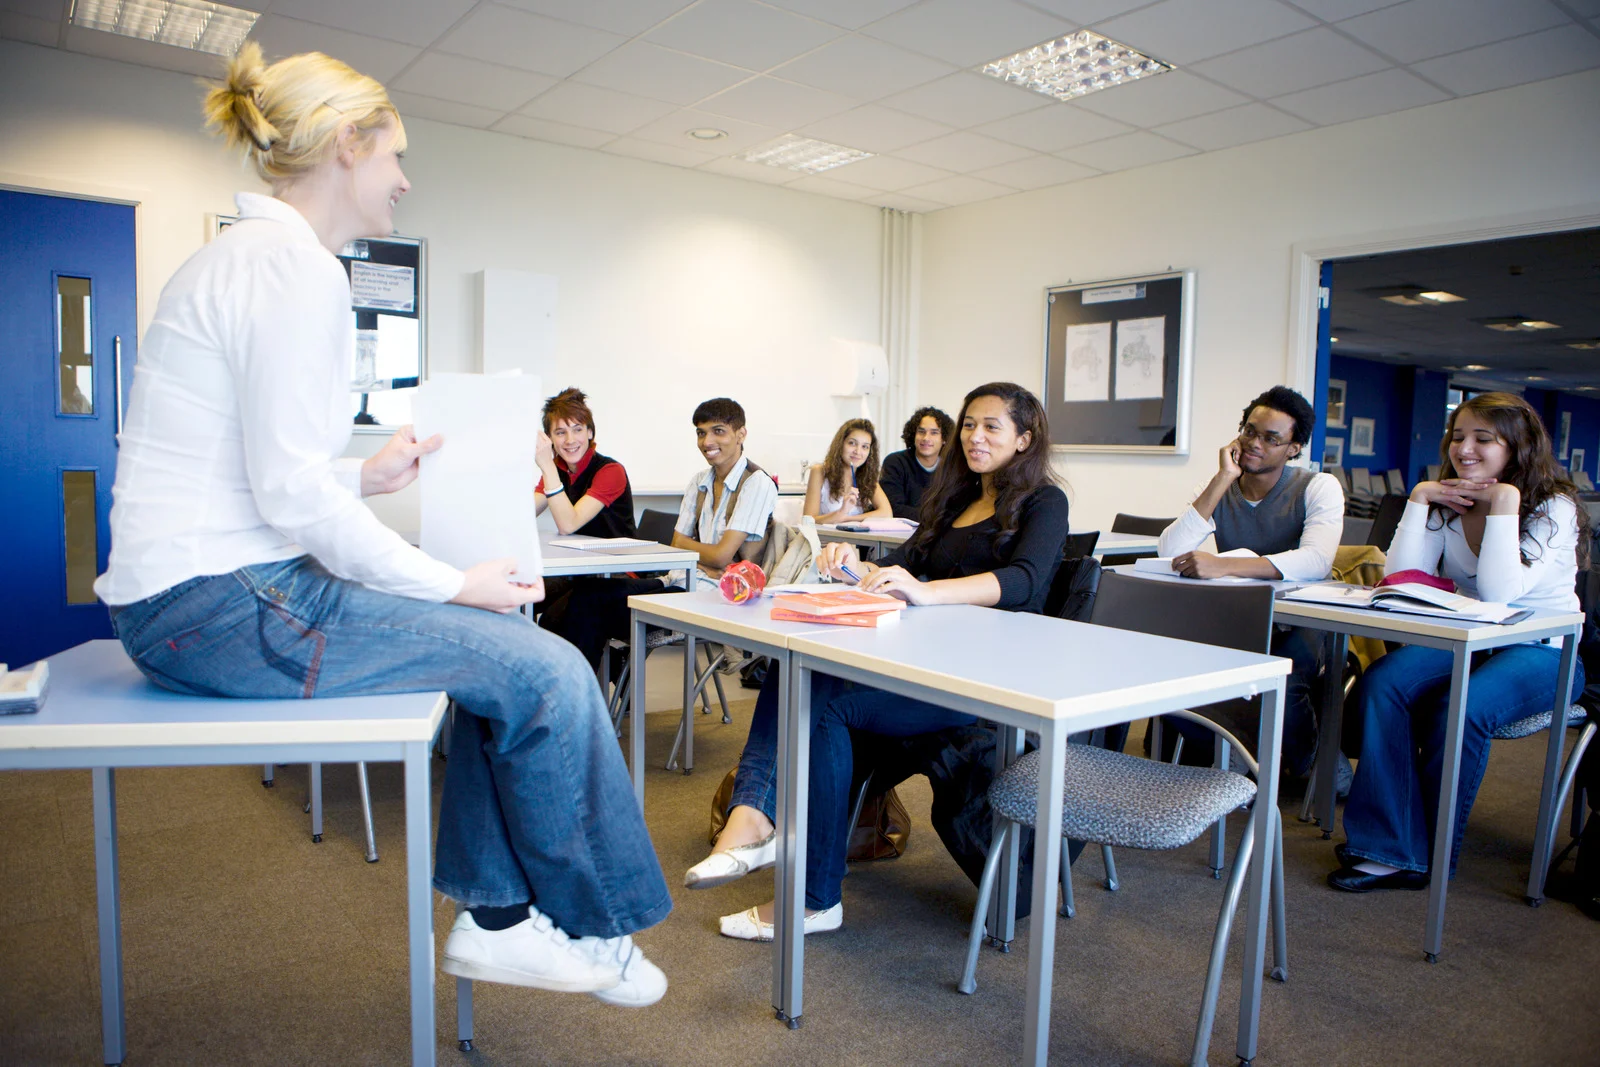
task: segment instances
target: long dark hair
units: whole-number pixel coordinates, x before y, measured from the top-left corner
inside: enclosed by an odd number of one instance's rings
[[[1449,454],[1457,418],[1464,412],[1470,412],[1488,426],[1508,447],[1509,457],[1497,480],[1514,485],[1519,492],[1519,543],[1527,538],[1537,512],[1555,497],[1567,497],[1581,517],[1583,513],[1576,485],[1563,475],[1554,457],[1551,438],[1538,412],[1522,397],[1508,392],[1485,392],[1472,396],[1457,407],[1449,417],[1441,445],[1441,479],[1460,477]],[[1580,568],[1588,566],[1588,539],[1584,530],[1586,523],[1580,518],[1577,556]],[[1457,516],[1455,512],[1437,503],[1431,506],[1430,525],[1436,516],[1441,527]],[[1525,550],[1520,550],[1522,564],[1530,565],[1532,560]]]
[[[850,484],[849,468],[843,455],[844,444],[849,435],[858,430],[867,433],[871,442],[868,458],[855,470],[854,483],[859,491],[863,510],[872,511],[872,500],[878,483],[881,465],[878,438],[873,424],[870,420],[859,418],[846,421],[837,431],[828,450],[824,464],[824,479],[834,499],[842,498]]]
[[[1058,483],[1050,466],[1050,441],[1045,411],[1036,396],[1024,387],[1011,382],[993,382],[975,388],[963,399],[955,437],[946,443],[942,459],[921,505],[918,529],[907,545],[907,555],[914,559],[924,556],[934,542],[952,526],[956,518],[983,493],[981,476],[970,469],[960,437],[970,406],[978,399],[990,396],[1003,400],[1016,432],[1031,434],[1027,448],[991,476],[997,493],[994,515],[998,528],[993,545],[998,549],[1018,531],[1023,503],[1037,488]]]

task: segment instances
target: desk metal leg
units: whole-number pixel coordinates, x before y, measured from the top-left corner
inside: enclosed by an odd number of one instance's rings
[[[689,775],[693,770],[694,709],[695,696],[697,642],[694,635],[685,633],[683,649],[684,664],[683,681],[683,739],[681,757],[682,774]]]
[[[1459,783],[1459,777],[1471,656],[1462,646],[1454,649],[1447,718],[1445,746],[1442,758],[1442,774],[1430,871],[1429,904],[1425,932],[1425,956],[1429,962],[1436,962],[1441,949]]]
[[[630,762],[636,798],[642,810],[644,801],[644,745],[646,645],[646,624],[636,611],[631,613],[630,653],[629,736],[631,757]]]
[[[405,744],[406,851],[410,981],[410,1002],[413,1067],[432,1067],[435,1063],[435,1013],[434,950],[431,875],[431,794],[427,743],[414,742]]]
[[[1325,839],[1331,838],[1337,824],[1337,769],[1342,740],[1343,676],[1348,647],[1348,634],[1331,633],[1328,645],[1329,657],[1324,677],[1317,758],[1317,815]]]
[[[108,767],[92,769],[98,932],[101,984],[104,1062],[109,1065],[122,1063],[126,1054],[120,919],[120,910],[114,770]]]
[[[808,801],[810,693],[811,671],[785,653],[778,663],[787,669],[787,678],[780,677],[777,806],[779,840],[776,861],[776,894],[774,906],[774,1005],[776,1017],[793,1029],[800,1027],[803,1010],[803,972],[804,950],[803,929]]]
[[[1253,820],[1255,843],[1249,875],[1239,1021],[1236,1052],[1244,1064],[1253,1061],[1257,1053],[1261,999],[1268,927],[1268,899],[1279,824],[1275,786],[1280,772],[1285,690],[1285,680],[1279,677],[1274,687],[1262,694],[1259,757],[1259,793],[1249,817]]]
[[[1061,853],[1066,732],[1051,720],[1041,724],[1039,774],[1036,807],[1032,902],[1030,920],[1030,969],[1027,983],[1024,1063],[1045,1067],[1048,1055],[1057,911],[1057,883]]]
[[[1543,902],[1545,880],[1550,862],[1556,829],[1561,814],[1556,808],[1558,792],[1557,788],[1563,764],[1567,709],[1570,705],[1574,662],[1578,638],[1574,633],[1564,637],[1542,784],[1534,848],[1527,892],[1527,903],[1537,906]]]
[[[990,944],[1007,953],[1015,937],[1016,898],[1018,889],[1018,873],[1021,836],[1020,831],[1004,836],[1004,851],[998,872],[995,892],[991,895],[987,926]],[[1002,725],[998,729],[995,757],[995,776],[999,776],[1021,755],[1025,735],[1016,728]],[[996,814],[994,824],[996,833],[1008,821]]]

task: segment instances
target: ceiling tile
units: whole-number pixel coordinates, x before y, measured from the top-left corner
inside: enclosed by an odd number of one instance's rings
[[[986,76],[964,71],[883,99],[881,104],[960,128],[989,122],[1044,106],[1050,100],[1040,94],[1005,84]]]
[[[1416,73],[1459,95],[1473,94],[1558,76],[1600,66],[1600,40],[1579,26],[1570,24],[1518,38],[1418,63],[1412,68]]]
[[[1043,152],[1054,152],[1077,145],[1103,139],[1130,131],[1132,126],[1082,109],[1071,103],[1059,103],[978,127],[978,132]]]
[[[67,6],[67,0],[0,0],[0,11],[27,16],[42,20],[60,20]]]
[[[866,105],[806,126],[797,131],[804,135],[876,153],[890,152],[950,132],[951,127],[909,114],[875,105]]]
[[[1156,58],[1180,64],[1188,64],[1315,26],[1314,20],[1276,0],[1165,0],[1152,6],[1097,25],[1097,31]]]
[[[924,83],[954,72],[951,65],[866,37],[851,34],[772,71],[777,76],[804,84],[837,92],[861,101],[868,101]]]
[[[273,0],[270,12],[350,31],[420,46],[428,46],[473,8],[477,0],[342,0],[336,5],[323,0]]]
[[[1567,23],[1567,15],[1543,0],[1408,0],[1398,5],[1339,23],[1340,29],[1405,64]]]
[[[1015,189],[996,183],[968,176],[956,176],[923,185],[900,190],[902,194],[951,205],[957,205],[995,198],[1013,193]]]
[[[390,89],[389,96],[404,119],[419,118],[470,127],[486,128],[505,115],[505,109],[485,108],[452,101],[447,101]]]
[[[776,185],[788,184],[801,177],[801,173],[783,168],[754,163],[735,158],[720,158],[700,165],[697,169],[727,176]]]
[[[1216,150],[1293,133],[1310,128],[1308,123],[1262,103],[1251,103],[1244,106],[1213,113],[1158,127],[1154,132],[1202,150]]]
[[[1024,190],[1030,190],[1062,184],[1097,175],[1098,171],[1092,168],[1050,156],[1037,155],[1033,157],[974,172],[971,176]]]
[[[858,200],[874,195],[880,191],[827,176],[831,171],[824,175],[804,176],[785,187],[847,200]]]
[[[269,13],[262,16],[251,29],[250,38],[260,44],[267,59],[272,60],[311,51],[319,51],[338,58],[353,68],[382,82],[389,82],[410,62],[420,54],[420,48]]]
[[[672,104],[571,81],[564,80],[520,109],[523,114],[540,119],[623,134],[675,110]]]
[[[1276,106],[1318,125],[1328,125],[1397,111],[1446,99],[1448,95],[1404,70],[1392,69],[1354,79],[1274,98],[1271,102]]]
[[[643,33],[677,12],[690,6],[694,0],[498,0],[511,6],[587,26],[630,36]]]
[[[765,70],[805,53],[840,35],[840,28],[746,0],[705,0],[650,32],[647,40],[677,50],[753,70]]]
[[[1384,7],[1392,6],[1400,0],[1288,0],[1295,6],[1315,17],[1329,22],[1333,22],[1348,18]]]
[[[722,155],[730,155],[779,136],[784,130],[727,118],[692,109],[677,110],[631,132],[631,137]],[[728,136],[714,141],[701,141],[688,137],[687,130],[706,127],[723,130]]]
[[[1202,79],[1184,70],[1176,70],[1106,89],[1079,99],[1077,106],[1141,127],[1149,127],[1245,103],[1249,98]]]
[[[855,29],[912,5],[918,0],[767,0],[773,5],[826,21],[845,28]]]
[[[838,177],[869,188],[891,191],[952,176],[949,171],[891,156],[875,156],[837,168]]]
[[[634,41],[610,53],[574,75],[574,80],[640,96],[687,106],[750,76],[747,71],[663,48],[641,41]]]
[[[543,141],[586,148],[596,148],[613,140],[616,136],[611,133],[532,118],[525,115],[513,114],[501,119],[492,126],[492,130]]]
[[[927,213],[939,210],[949,205],[925,199],[907,196],[903,193],[883,193],[863,198],[864,202],[877,206],[913,213]]]
[[[395,81],[395,87],[442,100],[448,100],[507,111],[514,110],[556,83],[554,79],[544,75],[439,53],[426,52]]]
[[[709,161],[714,155],[677,146],[666,145],[651,141],[625,137],[610,142],[602,150],[609,153],[678,166],[692,168]]]
[[[965,131],[961,131],[901,150],[898,154],[902,157],[958,173],[965,173],[1022,159],[1032,154],[1030,150],[1002,141]]]
[[[986,0],[979,4],[966,0],[928,0],[872,24],[863,30],[865,34],[962,67],[976,66],[1071,32],[1076,26],[1072,22],[1008,0]]]
[[[31,15],[7,11],[0,11],[0,38],[21,41],[51,47],[57,46],[61,37],[60,19],[46,19]]]
[[[494,4],[482,4],[434,46],[436,50],[564,78],[623,43],[626,39],[618,35]]]
[[[1196,64],[1194,72],[1255,97],[1265,98],[1363,75],[1390,67],[1390,62],[1329,28],[1317,28]]]
[[[1072,149],[1060,154],[1065,159],[1105,171],[1117,171],[1146,165],[1195,154],[1195,150],[1145,131],[1136,132]]]
[[[760,76],[701,102],[700,107],[710,112],[785,129],[791,129],[849,109],[853,102],[846,97],[768,76]]]
[[[1054,13],[1085,26],[1120,15],[1124,13],[1149,4],[1152,0],[1027,0],[1033,6]]]

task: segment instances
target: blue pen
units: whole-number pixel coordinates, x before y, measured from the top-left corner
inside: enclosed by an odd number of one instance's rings
[[[841,564],[839,568],[846,576],[858,584],[862,581],[859,575],[858,575],[846,565]]]

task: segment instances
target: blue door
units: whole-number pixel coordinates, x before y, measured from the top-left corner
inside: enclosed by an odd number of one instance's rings
[[[92,592],[92,582],[105,568],[109,550],[109,513],[116,460],[119,411],[131,379],[136,345],[135,222],[132,206],[0,190],[0,384],[0,500],[6,516],[0,526],[0,587],[5,590],[0,616],[0,661],[16,668],[89,639],[112,636],[108,613]]]

